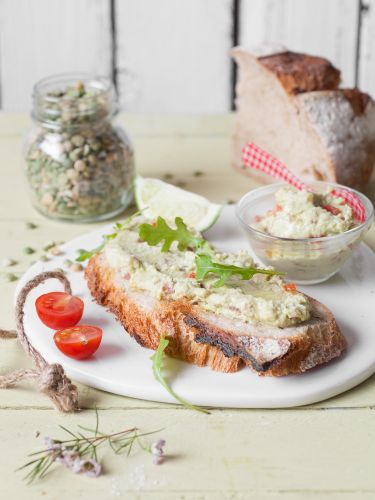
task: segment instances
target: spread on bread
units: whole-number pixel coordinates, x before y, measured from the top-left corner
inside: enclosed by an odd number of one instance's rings
[[[257,274],[250,280],[243,280],[237,276],[233,276],[220,288],[215,287],[216,278],[210,275],[203,282],[196,279],[196,253],[189,249],[180,251],[174,243],[168,252],[161,252],[161,243],[153,247],[139,240],[139,224],[144,221],[137,217],[125,231],[121,232],[104,247],[104,255],[109,266],[122,275],[132,290],[146,292],[158,300],[175,300],[184,299],[208,312],[218,313],[227,318],[240,320],[246,323],[259,322],[280,327],[295,325],[309,319],[309,302],[302,293],[290,293],[283,288],[283,281],[280,276],[272,276]],[[214,250],[214,258],[216,262],[242,267],[255,267],[254,261],[246,251],[241,251],[235,254],[222,253]]]
[[[312,238],[336,235],[352,229],[356,224],[351,207],[347,204],[341,198],[332,196],[329,192],[322,194],[313,193],[308,191],[300,191],[290,186],[286,186],[279,189],[275,194],[275,199],[276,203],[275,207],[263,216],[258,216],[256,219],[255,228],[274,236],[286,238]]]

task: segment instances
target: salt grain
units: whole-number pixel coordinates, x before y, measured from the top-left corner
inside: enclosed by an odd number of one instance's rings
[[[144,468],[144,465],[139,465],[141,466],[138,466],[130,473],[129,478],[130,482],[134,488],[134,489],[138,491],[145,487],[146,483],[146,476]]]

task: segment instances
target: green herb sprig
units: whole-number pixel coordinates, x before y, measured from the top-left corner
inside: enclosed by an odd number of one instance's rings
[[[75,473],[85,475],[91,477],[96,477],[102,473],[102,467],[98,459],[98,448],[102,445],[107,443],[114,453],[118,455],[126,451],[128,457],[134,445],[138,445],[141,449],[150,453],[153,455],[154,463],[161,463],[162,456],[164,452],[162,448],[165,444],[165,440],[160,440],[152,445],[146,445],[139,439],[160,432],[160,430],[150,432],[142,433],[135,427],[108,434],[99,431],[99,417],[96,409],[96,421],[94,429],[78,425],[78,430],[74,432],[61,425],[59,427],[69,435],[69,439],[59,440],[49,438],[45,438],[46,448],[28,455],[30,457],[36,457],[16,470],[22,470],[32,467],[24,478],[30,483],[37,479],[42,479],[54,464],[61,464]]]
[[[166,349],[169,344],[169,341],[166,337],[164,332],[160,338],[159,344],[157,349],[153,355],[149,358],[152,360],[152,366],[154,377],[172,396],[186,408],[207,414],[211,414],[208,410],[191,404],[176,394],[164,376],[162,372],[162,367]]]
[[[233,265],[229,265],[213,262],[211,256],[203,254],[196,256],[195,260],[196,268],[196,279],[200,281],[204,280],[208,274],[212,274],[220,278],[212,286],[216,288],[223,286],[229,278],[236,275],[240,276],[244,280],[249,280],[256,274],[263,274],[272,276],[275,275],[286,275],[283,273],[273,270],[262,269],[254,267],[240,267]]]
[[[95,248],[91,250],[86,250],[82,249],[78,250],[79,255],[76,259],[77,262],[83,262],[89,259],[95,255],[96,254],[103,250],[104,247],[108,242],[116,237],[121,229],[122,229],[122,224],[116,222],[115,227],[116,231],[110,234],[101,236],[103,237],[103,241],[100,245]]]

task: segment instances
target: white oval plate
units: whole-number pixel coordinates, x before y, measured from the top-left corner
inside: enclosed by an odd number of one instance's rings
[[[314,403],[341,393],[359,384],[375,372],[375,334],[374,330],[375,290],[375,255],[365,244],[361,244],[355,253],[338,274],[323,284],[304,287],[300,289],[326,304],[333,312],[348,342],[348,352],[340,359],[301,375],[278,378],[260,377],[245,367],[234,375],[215,372],[206,367],[202,368],[169,358],[165,360],[164,371],[176,392],[191,403],[216,407],[255,408],[267,408],[290,407]],[[164,402],[175,402],[153,377],[150,357],[153,352],[138,345],[115,320],[113,315],[93,302],[82,273],[67,272],[74,294],[80,296],[85,302],[85,310],[82,322],[95,324],[103,328],[104,334],[102,344],[94,357],[85,361],[76,361],[64,356],[55,347],[52,331],[39,322],[35,312],[34,303],[37,296],[48,291],[61,290],[61,285],[52,280],[42,285],[31,293],[25,309],[25,329],[31,342],[49,362],[61,363],[71,378],[93,387],[117,394],[143,399]],[[100,244],[103,234],[112,232],[112,225],[94,230],[61,246],[64,254],[46,263],[38,262],[29,269],[19,282],[16,293],[30,279],[40,272],[61,267],[66,258],[74,260],[79,248],[90,249]],[[206,235],[223,251],[232,251],[247,247],[247,243],[240,230],[235,217],[233,207],[227,207],[214,227]]]

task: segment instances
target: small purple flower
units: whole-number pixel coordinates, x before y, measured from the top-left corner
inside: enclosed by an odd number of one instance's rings
[[[60,451],[61,452],[62,452],[64,448],[62,446],[60,442],[54,440],[47,436],[47,437],[44,438],[44,442],[49,452],[58,455]]]
[[[102,470],[102,466],[99,463],[92,459],[88,459],[84,460],[81,460],[80,463],[79,469],[76,473],[84,475],[88,477],[97,477],[101,474]]]
[[[80,456],[77,452],[67,449],[69,450],[63,450],[61,454],[56,460],[59,463],[63,465],[67,468],[75,472],[79,469],[80,457]]]
[[[63,465],[74,473],[84,475],[88,477],[96,477],[101,474],[102,468],[99,463],[92,459],[81,459],[79,453],[71,450],[64,450],[60,456],[56,458],[56,462],[57,462]]]
[[[161,439],[151,445],[151,451],[153,458],[153,463],[156,465],[160,465],[164,460],[164,447],[166,443],[165,439]]]

